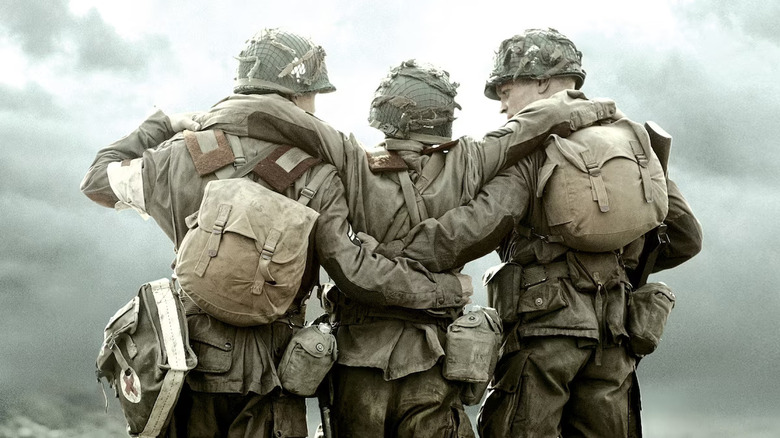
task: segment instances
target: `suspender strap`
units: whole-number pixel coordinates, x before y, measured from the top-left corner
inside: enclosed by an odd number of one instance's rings
[[[425,191],[436,178],[444,167],[446,156],[444,153],[434,153],[427,162],[420,175],[415,185],[421,194]]]
[[[234,135],[226,134],[225,136],[227,139],[234,156],[233,166],[225,166],[214,172],[218,179],[225,179],[230,178],[230,176],[235,170],[237,168],[245,164],[246,160],[240,138]]]
[[[331,166],[321,166],[316,172],[304,189],[302,190],[297,201],[307,207],[309,203],[316,195],[321,186],[327,178],[336,173],[336,169]]]
[[[408,171],[398,171],[398,175],[405,203],[409,214],[411,225],[413,227],[420,223],[422,219],[421,212],[418,206],[418,202],[419,195],[415,190],[415,188],[412,184]]]

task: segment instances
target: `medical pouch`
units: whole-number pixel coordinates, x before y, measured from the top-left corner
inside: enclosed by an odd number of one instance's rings
[[[633,353],[638,356],[644,356],[653,352],[659,345],[663,331],[669,315],[675,304],[676,297],[669,287],[663,283],[648,283],[630,293],[627,321],[627,329],[629,336],[629,345]]]
[[[486,271],[483,277],[483,285],[487,288],[488,305],[496,310],[501,321],[510,323],[518,321],[518,303],[522,282],[523,269],[521,265],[511,262],[507,262],[495,266]]]
[[[447,329],[443,375],[447,380],[484,384],[485,388],[492,377],[495,369],[502,337],[502,326],[496,310],[492,308],[475,306],[472,310],[455,320]],[[472,391],[477,402],[485,391]]]
[[[284,353],[277,370],[283,388],[293,394],[305,397],[313,396],[320,384],[324,379],[337,359],[337,350],[336,339],[332,332],[331,325],[327,323],[311,324],[301,329],[293,336]]]
[[[197,359],[189,345],[187,323],[183,306],[170,279],[162,279],[142,285],[136,297],[117,311],[109,321],[104,332],[104,341],[96,361],[98,381],[104,377],[115,391],[127,422],[127,430],[131,437],[156,437],[163,433],[169,423],[186,374],[197,365]]]

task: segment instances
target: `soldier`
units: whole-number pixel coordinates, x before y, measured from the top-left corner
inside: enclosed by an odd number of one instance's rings
[[[227,170],[229,175],[241,163],[289,149],[269,163],[269,157],[261,162],[275,166],[277,181],[288,178],[280,193],[294,199],[306,194],[310,199],[308,206],[321,213],[315,224],[314,239],[316,254],[310,254],[301,288],[285,317],[267,325],[238,327],[224,323],[201,310],[190,300],[185,298],[190,338],[198,358],[198,366],[187,375],[185,387],[176,409],[171,435],[194,437],[233,436],[273,437],[307,437],[304,398],[290,395],[282,390],[276,368],[291,337],[304,322],[306,299],[318,282],[317,258],[325,265],[344,293],[356,302],[422,309],[444,309],[461,306],[470,294],[470,278],[457,274],[430,274],[413,261],[389,260],[367,253],[355,239],[347,219],[348,211],[342,183],[333,171],[314,193],[306,193],[307,184],[321,171],[334,170],[330,164],[315,164],[307,169],[312,158],[299,150],[243,136],[238,137],[240,148],[232,141],[216,148],[214,154],[194,152],[186,134],[175,134],[185,129],[199,129],[191,114],[166,115],[158,110],[128,136],[99,151],[81,185],[84,194],[104,207],[129,208],[152,217],[178,249],[188,229],[184,220],[199,208],[205,185],[216,178],[215,174]],[[306,111],[313,112],[316,94],[335,91],[327,76],[323,48],[294,33],[272,29],[262,31],[250,39],[241,54],[234,89],[235,95],[219,105],[223,109],[235,100],[258,108],[269,102],[282,113],[309,117]],[[255,167],[255,180],[266,187],[271,187],[259,167]],[[306,169],[300,176],[294,174],[297,169]],[[230,126],[230,117],[222,121]]]
[[[444,70],[410,60],[392,69],[378,88],[370,110],[369,122],[387,135],[385,141],[370,151],[313,117],[304,118],[247,106],[241,116],[250,135],[266,140],[294,143],[334,165],[345,184],[353,228],[385,243],[402,237],[416,224],[428,217],[437,217],[452,208],[467,202],[498,172],[531,152],[553,131],[563,135],[615,113],[612,101],[590,101],[577,91],[563,92],[533,106],[511,118],[505,126],[480,140],[464,137],[450,142],[454,117],[456,86]],[[335,369],[335,405],[333,410],[339,437],[385,436],[420,437],[474,436],[460,397],[461,383],[444,379],[441,372],[446,328],[460,312],[441,312],[358,302],[343,289],[337,279],[338,293],[328,297],[335,305],[334,313],[338,326],[339,357]],[[220,127],[225,112],[216,108],[198,120],[205,126]],[[410,288],[401,299],[412,299],[417,291]]]
[[[531,436],[554,436],[621,437],[641,435],[635,402],[638,398],[635,370],[638,358],[629,347],[626,318],[629,293],[639,284],[631,284],[644,246],[642,237],[615,251],[589,253],[576,250],[557,240],[539,189],[542,169],[548,156],[542,148],[490,181],[470,204],[421,223],[404,238],[402,255],[420,261],[433,272],[458,266],[496,250],[505,264],[487,288],[497,284],[491,304],[499,308],[504,324],[504,342],[491,389],[480,413],[478,429],[482,437]],[[501,102],[501,112],[509,116],[543,98],[568,89],[580,89],[585,79],[580,53],[569,39],[554,30],[530,29],[501,43],[494,68],[485,87],[485,96]],[[695,256],[701,248],[701,227],[675,184],[667,180],[669,206],[665,221],[669,242],[658,256],[653,271],[671,268]],[[398,253],[397,241],[379,249],[390,257]],[[628,124],[615,122],[606,129],[621,130]]]

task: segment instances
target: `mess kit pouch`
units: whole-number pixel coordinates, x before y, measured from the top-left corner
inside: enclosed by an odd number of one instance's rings
[[[465,393],[464,403],[471,404],[479,402],[493,375],[497,361],[501,340],[502,327],[501,322],[495,309],[475,306],[475,308],[454,321],[447,329],[443,375],[448,380],[467,382],[476,386],[469,387]]]
[[[128,425],[128,433],[134,437],[158,437],[169,423],[187,372],[196,366],[197,360],[189,345],[187,324],[183,306],[170,279],[161,279],[143,285],[136,296],[110,319],[104,331],[104,341],[96,361],[98,380],[105,378],[115,390]]]
[[[630,293],[627,323],[627,329],[629,336],[629,345],[634,354],[642,356],[652,353],[658,347],[667,320],[676,300],[675,296],[669,287],[663,283],[648,283]]]
[[[278,375],[284,389],[294,394],[305,397],[313,396],[321,383],[337,359],[337,349],[336,340],[329,323],[319,323],[310,325],[301,329],[293,336],[284,353],[277,370]]]

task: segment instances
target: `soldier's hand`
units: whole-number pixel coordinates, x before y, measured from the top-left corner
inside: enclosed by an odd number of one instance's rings
[[[400,240],[396,240],[386,243],[379,243],[374,237],[362,232],[357,232],[357,238],[362,242],[361,245],[365,250],[379,254],[389,259],[392,259],[400,256],[403,249],[403,242]]]
[[[581,91],[577,90],[566,90],[567,97],[571,99],[570,103],[571,107],[571,116],[570,127],[572,131],[589,126],[598,121],[613,119],[617,111],[616,105],[613,100],[604,98],[591,99],[587,99]]]
[[[193,120],[202,114],[202,112],[186,112],[184,113],[178,113],[168,116],[172,127],[175,132],[180,132],[184,130],[196,131],[200,129],[201,125]]]

